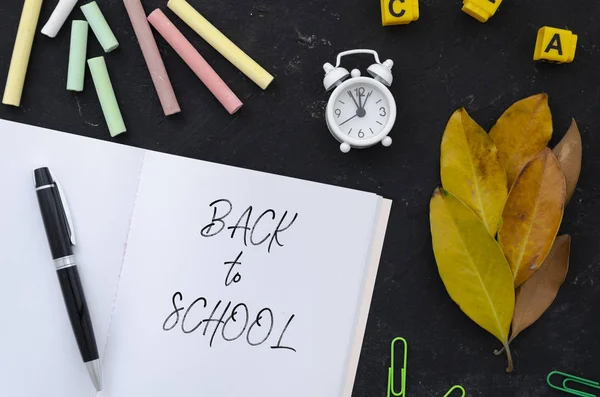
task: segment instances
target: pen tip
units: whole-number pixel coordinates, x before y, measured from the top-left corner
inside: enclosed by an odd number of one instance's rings
[[[90,376],[96,390],[101,392],[102,388],[102,379],[101,372],[100,363],[99,359],[98,359],[85,363]]]

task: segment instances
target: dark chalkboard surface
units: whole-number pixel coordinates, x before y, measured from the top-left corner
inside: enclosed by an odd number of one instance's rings
[[[452,384],[462,384],[471,396],[506,396],[529,397],[561,395],[545,386],[545,375],[554,368],[600,381],[599,358],[600,252],[598,248],[600,213],[597,176],[600,172],[598,100],[600,96],[599,3],[594,1],[528,0],[505,0],[497,14],[485,25],[460,12],[460,0],[421,0],[421,19],[407,26],[381,27],[378,0],[287,0],[223,1],[191,0],[192,4],[275,77],[273,85],[263,92],[165,8],[166,0],[144,0],[147,13],[160,6],[246,104],[239,113],[231,117],[164,41],[156,38],[184,113],[167,119],[163,115],[122,2],[118,0],[98,0],[121,45],[105,57],[129,132],[112,141],[179,155],[374,192],[395,200],[354,391],[355,396],[385,396],[390,342],[397,335],[409,341],[408,396],[443,396]],[[583,136],[583,167],[579,186],[566,212],[561,231],[573,237],[570,275],[553,305],[540,321],[518,337],[513,346],[516,368],[513,374],[505,374],[505,358],[491,354],[500,343],[469,320],[449,298],[438,275],[431,248],[428,215],[429,197],[439,182],[439,143],[448,117],[461,105],[487,130],[512,102],[539,92],[548,92],[556,130],[551,144],[557,143],[575,117]],[[328,131],[323,118],[327,96],[322,87],[322,63],[333,62],[338,52],[354,48],[370,48],[395,61],[392,91],[398,104],[398,115],[391,148],[378,147],[343,155]],[[70,29],[63,28],[55,40],[37,34],[21,108],[0,107],[2,118],[111,141],[88,73],[85,92],[76,95],[65,90]],[[532,61],[537,29],[545,25],[572,29],[580,38],[574,63],[566,65],[537,64]],[[0,3],[0,76],[6,76],[23,1],[9,0]],[[37,31],[48,18],[56,1],[46,0]],[[88,56],[103,55],[100,46],[91,35]],[[358,57],[350,60],[364,70],[371,59]],[[83,18],[78,9],[72,16]]]

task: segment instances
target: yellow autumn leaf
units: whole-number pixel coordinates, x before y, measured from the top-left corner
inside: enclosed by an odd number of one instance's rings
[[[430,204],[430,222],[434,252],[440,276],[450,296],[467,316],[498,339],[506,349],[508,360],[507,371],[511,372],[513,368],[512,359],[508,345],[509,330],[515,305],[515,294],[510,267],[498,243],[488,232],[482,221],[462,202],[448,191],[440,188],[435,191]]]
[[[442,139],[441,150],[441,178],[443,187],[465,203],[484,223],[487,229],[492,236],[496,235],[508,193],[506,175],[505,171],[500,162],[495,144],[486,132],[470,117],[465,109],[459,109],[453,114],[448,123]]]
[[[513,272],[515,287],[519,287],[541,266],[549,252],[555,239],[563,217],[566,194],[565,178],[556,157],[550,149],[546,149],[527,164],[513,186],[509,194],[503,214],[503,219],[498,234],[498,239]]]
[[[545,148],[551,138],[553,129],[552,124],[552,118],[546,94],[538,94],[519,101],[515,103],[505,111],[491,130],[490,135],[497,147],[501,162],[506,170],[508,187],[511,187],[525,165]]]

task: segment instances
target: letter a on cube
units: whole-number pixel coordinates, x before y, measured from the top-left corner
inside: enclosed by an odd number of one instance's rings
[[[544,61],[558,63],[569,63],[574,60],[578,38],[579,37],[568,30],[554,28],[545,26],[539,29],[534,54],[534,61]]]
[[[503,0],[463,0],[463,4],[462,11],[466,13],[479,21],[483,23],[488,21],[487,20],[495,14],[500,5]]]
[[[419,0],[381,0],[382,22],[383,26],[406,24],[419,19]]]

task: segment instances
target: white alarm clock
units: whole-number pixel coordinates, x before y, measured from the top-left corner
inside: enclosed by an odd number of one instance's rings
[[[395,101],[388,87],[392,85],[393,79],[391,69],[394,61],[390,60],[381,63],[377,52],[372,50],[358,49],[343,52],[338,55],[335,67],[328,63],[324,64],[325,76],[323,82],[325,89],[329,91],[335,88],[328,102],[326,109],[326,123],[332,135],[341,143],[340,150],[344,153],[349,152],[351,148],[365,148],[370,147],[380,142],[386,147],[391,146],[392,140],[388,135],[394,126],[397,111]],[[342,57],[353,54],[372,54],[377,62],[366,69],[371,77],[361,77],[361,72],[355,68],[350,74],[347,69],[340,66]]]

